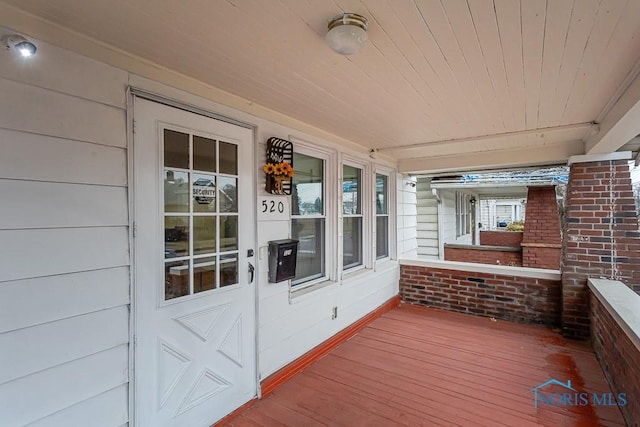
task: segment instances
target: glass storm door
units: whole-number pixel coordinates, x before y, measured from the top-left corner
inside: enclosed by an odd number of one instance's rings
[[[135,274],[134,416],[136,426],[209,426],[254,397],[256,393],[255,315],[255,289],[250,268],[255,231],[253,196],[253,143],[252,130],[137,98],[135,102],[134,166]]]

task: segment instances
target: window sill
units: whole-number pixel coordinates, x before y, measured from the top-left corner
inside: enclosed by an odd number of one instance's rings
[[[374,269],[374,271],[379,272],[383,272],[391,269],[396,268],[399,266],[399,262],[396,260],[391,260],[393,259],[387,257],[376,261]]]

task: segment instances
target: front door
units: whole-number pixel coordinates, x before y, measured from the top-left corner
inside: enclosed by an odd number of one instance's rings
[[[145,427],[182,426],[209,426],[256,396],[255,299],[252,268],[255,233],[253,199],[253,143],[252,130],[135,97],[134,118],[134,231],[135,239],[134,268],[135,276],[134,401],[135,425]]]

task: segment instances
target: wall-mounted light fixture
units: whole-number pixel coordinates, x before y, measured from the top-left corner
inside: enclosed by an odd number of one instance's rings
[[[333,18],[327,25],[328,30],[325,39],[329,46],[336,52],[342,55],[351,55],[360,51],[368,39],[367,32],[368,23],[366,18],[358,14],[352,13],[344,13]]]
[[[18,52],[24,57],[30,57],[36,54],[37,48],[34,43],[31,42],[22,36],[16,34],[12,34],[3,36],[1,40],[8,50],[10,49],[14,49]]]
[[[471,197],[471,199],[469,201],[472,206],[474,206],[476,203],[476,199],[475,197]]]

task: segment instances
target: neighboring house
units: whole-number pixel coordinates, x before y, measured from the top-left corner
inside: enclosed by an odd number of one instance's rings
[[[480,231],[504,229],[511,222],[525,220],[527,186],[562,185],[566,184],[568,177],[567,167],[555,167],[518,171],[469,174],[451,177],[447,176],[418,178],[418,213],[418,254],[426,258],[435,259],[444,259],[444,246],[448,244],[467,245],[480,245]]]
[[[480,230],[494,230],[503,228],[510,223],[516,221],[524,221],[526,205],[526,199],[495,199],[480,199],[480,222],[479,224]]]

